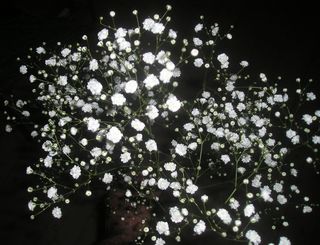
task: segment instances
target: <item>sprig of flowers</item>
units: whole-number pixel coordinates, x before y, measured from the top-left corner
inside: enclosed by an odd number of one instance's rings
[[[118,188],[125,190],[125,200],[134,208],[141,203],[151,210],[153,218],[143,220],[141,234],[136,240],[139,245],[148,237],[158,245],[163,245],[167,236],[173,236],[178,242],[189,225],[195,234],[199,235],[209,230],[229,239],[242,241],[247,240],[254,244],[260,244],[264,239],[255,226],[269,217],[272,209],[277,217],[279,211],[300,198],[302,202],[296,206],[304,213],[310,213],[315,206],[303,192],[304,199],[294,181],[299,175],[298,163],[290,158],[290,153],[301,148],[307,162],[317,166],[319,159],[320,130],[319,126],[320,110],[310,111],[303,105],[315,102],[317,95],[306,87],[301,87],[301,80],[297,79],[298,88],[295,92],[299,100],[298,104],[290,105],[290,90],[281,86],[281,81],[271,83],[262,72],[258,78],[252,78],[244,72],[249,62],[241,61],[237,72],[232,71],[228,55],[219,51],[219,41],[233,39],[229,32],[223,34],[218,24],[207,26],[202,15],[190,39],[179,39],[177,31],[169,28],[171,6],[167,6],[164,14],[146,18],[141,23],[137,10],[133,11],[137,25],[129,27],[116,27],[114,20],[115,12],[110,12],[112,25],[104,24],[104,18],[99,18],[103,28],[97,33],[97,44],[93,48],[87,36],[82,37],[82,42],[75,45],[64,45],[57,43],[56,51],[51,51],[44,45],[32,50],[28,60],[17,59],[22,63],[19,69],[21,74],[29,78],[35,98],[31,100],[4,100],[7,123],[5,130],[10,133],[14,124],[32,116],[27,107],[37,105],[39,110],[34,111],[35,124],[31,134],[42,146],[43,154],[37,163],[31,164],[27,169],[27,174],[38,176],[39,183],[27,189],[33,196],[28,204],[32,219],[45,210],[51,210],[53,217],[60,219],[63,215],[63,207],[70,204],[72,195],[83,193],[90,197],[96,190],[90,185],[97,180],[107,191]],[[185,69],[203,70],[206,75],[203,84],[203,91],[192,101],[183,101],[176,90]],[[225,193],[222,199],[214,198],[216,185],[225,185]],[[169,133],[170,138],[166,143],[162,143],[164,137],[156,134],[158,129]],[[288,238],[282,236],[279,241],[280,245],[290,244]],[[288,226],[288,221],[282,221],[284,226]]]

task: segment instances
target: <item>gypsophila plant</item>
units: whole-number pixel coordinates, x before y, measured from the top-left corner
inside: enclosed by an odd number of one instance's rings
[[[97,36],[96,45],[91,45],[85,35],[77,45],[64,45],[59,42],[53,52],[44,45],[34,48],[26,59],[21,59],[20,73],[28,78],[33,87],[33,98],[24,100],[11,98],[4,101],[7,124],[4,129],[10,133],[15,125],[33,119],[34,123],[31,135],[42,147],[42,155],[38,162],[30,164],[25,173],[38,177],[38,182],[28,189],[32,197],[28,204],[32,219],[47,209],[57,219],[63,218],[64,207],[71,204],[73,195],[94,195],[95,189],[92,183],[99,182],[104,185],[106,193],[118,188],[125,191],[125,200],[134,208],[141,204],[147,207],[153,215],[143,221],[140,234],[135,240],[138,245],[150,239],[157,245],[164,245],[168,237],[172,237],[178,242],[183,240],[184,231],[190,230],[197,235],[211,231],[231,240],[246,241],[256,244],[271,242],[263,239],[264,230],[258,224],[271,219],[273,223],[272,229],[289,225],[289,221],[281,214],[281,210],[293,205],[303,213],[310,213],[316,205],[300,190],[296,180],[306,164],[297,161],[290,155],[300,149],[307,164],[313,164],[316,170],[319,161],[320,127],[320,110],[311,110],[317,95],[309,89],[312,80],[304,82],[297,78],[295,88],[288,89],[281,87],[281,78],[271,82],[263,72],[256,78],[252,78],[246,73],[247,61],[241,61],[236,72],[231,69],[229,55],[219,51],[220,41],[233,39],[230,33],[221,31],[218,24],[206,25],[202,16],[192,31],[192,39],[180,39],[176,30],[170,28],[170,6],[166,6],[165,14],[141,19],[136,10],[132,12],[136,20],[134,26],[118,27],[115,23],[115,12],[110,12],[111,21],[100,20],[102,27]],[[177,90],[183,73],[193,71],[204,73],[203,89],[192,102],[180,99]],[[225,186],[225,194],[218,199],[215,195],[216,186]],[[289,238],[280,235],[276,244],[286,245],[290,244]]]

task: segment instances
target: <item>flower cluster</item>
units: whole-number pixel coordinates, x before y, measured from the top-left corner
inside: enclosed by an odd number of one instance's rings
[[[44,45],[31,50],[32,62],[21,60],[20,73],[28,78],[33,87],[34,100],[5,100],[7,124],[5,130],[10,133],[14,125],[31,117],[28,106],[38,105],[41,110],[35,110],[36,118],[45,118],[34,125],[31,134],[42,146],[43,153],[38,162],[27,167],[27,174],[34,175],[40,179],[37,185],[27,189],[33,195],[28,205],[33,217],[48,209],[56,219],[63,218],[63,208],[71,203],[73,194],[84,194],[89,197],[96,192],[91,183],[98,181],[107,192],[111,187],[124,189],[126,200],[133,208],[142,203],[153,212],[152,218],[143,221],[142,235],[135,239],[140,245],[147,237],[157,245],[164,244],[167,236],[172,236],[179,242],[189,225],[196,235],[211,231],[229,239],[249,241],[253,244],[259,244],[263,241],[263,230],[258,230],[257,225],[270,217],[270,212],[277,218],[281,209],[286,207],[291,199],[303,213],[310,213],[315,206],[295,183],[301,163],[290,157],[292,152],[301,149],[305,156],[306,163],[315,165],[319,162],[320,126],[320,109],[301,113],[302,105],[315,103],[317,95],[297,79],[298,88],[294,91],[281,87],[281,81],[270,82],[264,73],[253,79],[244,71],[249,62],[240,61],[236,72],[231,69],[231,60],[226,53],[219,51],[219,41],[232,39],[231,33],[222,33],[218,24],[206,26],[202,16],[189,39],[180,39],[176,31],[169,28],[171,6],[167,6],[166,11],[162,16],[158,14],[140,21],[136,10],[132,12],[137,21],[133,27],[119,27],[106,25],[101,17],[102,29],[97,33],[95,48],[85,35],[81,44],[67,45],[57,44],[57,51],[51,51]],[[206,73],[203,91],[192,101],[184,101],[177,90],[182,73],[192,69]],[[214,197],[217,185],[224,185],[224,194],[219,198]],[[289,239],[281,235],[277,244],[290,245]],[[283,226],[289,226],[286,218],[274,219]],[[291,98],[296,99],[300,102],[291,104]],[[11,108],[18,113],[11,117]],[[114,18],[115,14],[112,10],[109,15]],[[155,46],[148,45],[154,39]],[[168,132],[164,138],[163,132]]]

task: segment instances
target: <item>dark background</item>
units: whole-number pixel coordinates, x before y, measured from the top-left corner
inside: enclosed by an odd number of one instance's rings
[[[182,34],[187,32],[196,25],[200,14],[204,14],[208,23],[218,22],[225,28],[232,24],[236,26],[233,32],[233,40],[226,45],[231,61],[238,62],[244,59],[249,61],[253,73],[265,72],[271,79],[281,75],[286,86],[291,87],[296,77],[305,79],[312,78],[316,81],[320,79],[319,14],[315,3],[303,1],[280,6],[277,1],[238,1],[233,3],[229,1],[141,1],[105,0],[33,1],[12,0],[1,2],[0,29],[0,84],[1,92],[5,93],[14,92],[23,93],[25,82],[18,73],[18,65],[15,61],[16,57],[24,55],[29,47],[37,47],[43,41],[53,44],[58,41],[65,43],[72,43],[79,40],[84,33],[94,37],[99,29],[97,21],[99,16],[107,16],[110,10],[116,10],[119,26],[135,20],[130,12],[137,8],[143,17],[163,11],[167,2],[173,5],[172,18],[172,27]],[[67,209],[61,221],[54,220],[49,213],[43,214],[34,221],[30,220],[26,205],[28,200],[26,189],[30,180],[25,175],[25,167],[37,160],[38,146],[32,142],[24,128],[15,131],[11,137],[1,131],[0,146],[0,244],[17,245],[24,244],[29,245],[91,245],[104,237],[104,215],[100,198],[91,198],[91,200],[76,200],[72,207]],[[320,215],[317,209],[312,215],[291,215],[293,219],[288,235],[294,244],[311,244],[312,239],[318,237]],[[198,240],[189,239],[182,244],[223,244],[234,244],[208,235]],[[305,185],[310,188],[314,199],[320,200],[318,191],[319,181],[307,175],[304,179]],[[198,85],[191,75],[185,82],[190,90]]]

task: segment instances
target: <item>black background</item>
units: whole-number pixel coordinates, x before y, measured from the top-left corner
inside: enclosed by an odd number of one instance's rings
[[[118,0],[108,1],[104,0],[34,1],[11,0],[7,2],[1,1],[0,30],[0,70],[1,92],[5,93],[14,92],[23,93],[25,82],[18,73],[18,65],[15,61],[16,57],[24,55],[29,47],[37,47],[43,41],[53,44],[58,41],[65,43],[72,43],[79,40],[83,33],[93,37],[99,28],[97,22],[99,16],[107,16],[110,10],[116,10],[119,26],[124,26],[134,19],[130,12],[137,8],[143,17],[164,11],[166,2],[172,4],[174,9],[171,14],[173,20],[172,27],[178,30],[180,34],[191,32],[198,19],[200,14],[204,14],[208,23],[218,22],[225,28],[232,24],[236,27],[233,31],[233,40],[226,45],[231,61],[238,62],[244,59],[250,61],[252,74],[266,73],[271,79],[281,75],[286,86],[290,88],[297,76],[305,79],[312,78],[316,81],[320,79],[319,15],[316,3],[308,2],[292,3],[279,5],[278,1],[235,1],[205,1],[201,0],[179,1],[128,1]],[[62,221],[53,220],[49,214],[43,214],[34,221],[30,220],[26,205],[28,200],[26,190],[29,180],[25,175],[25,167],[37,160],[38,149],[26,132],[22,127],[10,136],[1,131],[0,150],[0,244],[61,245],[86,245],[93,244],[104,236],[104,215],[100,198],[91,198],[91,200],[77,200],[64,214]],[[312,215],[291,215],[293,219],[289,228],[290,232],[286,232],[292,239],[292,244],[310,244],[317,236],[319,231],[319,210],[316,210]],[[206,234],[202,239],[196,240],[191,238],[181,244],[234,244]],[[313,197],[319,201],[319,181],[307,175],[302,181],[310,189]],[[186,90],[198,87],[197,81],[193,80],[190,73],[190,79],[186,79]],[[69,10],[62,17],[62,11],[67,8]]]

